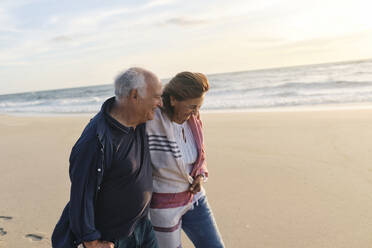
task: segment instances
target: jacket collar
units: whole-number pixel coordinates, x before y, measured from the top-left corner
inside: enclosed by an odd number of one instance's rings
[[[107,123],[105,119],[105,112],[108,106],[112,104],[115,100],[115,97],[111,97],[104,102],[99,113],[92,119],[95,120],[97,124],[97,136],[100,141],[103,147],[104,142],[104,138],[108,128]]]

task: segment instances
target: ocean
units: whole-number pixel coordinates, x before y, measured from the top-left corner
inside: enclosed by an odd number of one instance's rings
[[[300,108],[351,106],[361,106],[372,105],[372,59],[360,61],[343,62],[259,70],[251,71],[246,71],[207,75],[211,86],[210,90],[206,95],[202,111],[251,111],[278,110]],[[96,113],[105,99],[113,96],[113,84],[105,85],[31,92],[4,95],[0,95],[0,113],[15,114],[57,114]],[[163,84],[167,83],[169,79],[163,79]]]

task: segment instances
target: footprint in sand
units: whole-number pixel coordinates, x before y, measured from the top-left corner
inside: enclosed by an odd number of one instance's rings
[[[33,241],[41,241],[44,237],[42,235],[34,234],[28,234],[26,235],[25,236],[25,237],[31,239]],[[9,220],[13,219],[13,217],[11,216],[0,216],[0,219]],[[0,236],[3,236],[7,234],[7,232],[2,228],[0,228]]]
[[[5,236],[7,233],[7,231],[3,230],[5,229],[0,227],[0,236]],[[0,216],[0,220],[1,219],[9,220],[13,218],[14,217],[8,216]]]
[[[14,218],[10,216],[0,216],[0,219],[10,220]]]
[[[43,238],[43,236],[35,234],[28,234],[24,236],[27,238],[29,238],[33,241],[41,241]]]

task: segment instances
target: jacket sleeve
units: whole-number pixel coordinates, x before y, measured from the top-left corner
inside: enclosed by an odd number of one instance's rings
[[[76,243],[81,243],[84,241],[93,241],[101,238],[101,234],[95,227],[95,198],[97,187],[100,185],[97,185],[97,165],[100,161],[98,141],[93,139],[89,141],[83,141],[79,140],[75,145],[72,150],[70,158],[70,175],[71,181],[70,204],[70,227],[76,238]]]

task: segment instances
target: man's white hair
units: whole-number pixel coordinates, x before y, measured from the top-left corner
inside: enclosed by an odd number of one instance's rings
[[[115,96],[118,98],[126,97],[130,95],[131,90],[137,89],[139,94],[142,98],[146,96],[146,91],[147,85],[145,79],[145,70],[141,68],[135,67],[132,68],[130,68],[123,73],[118,76],[115,80]]]

